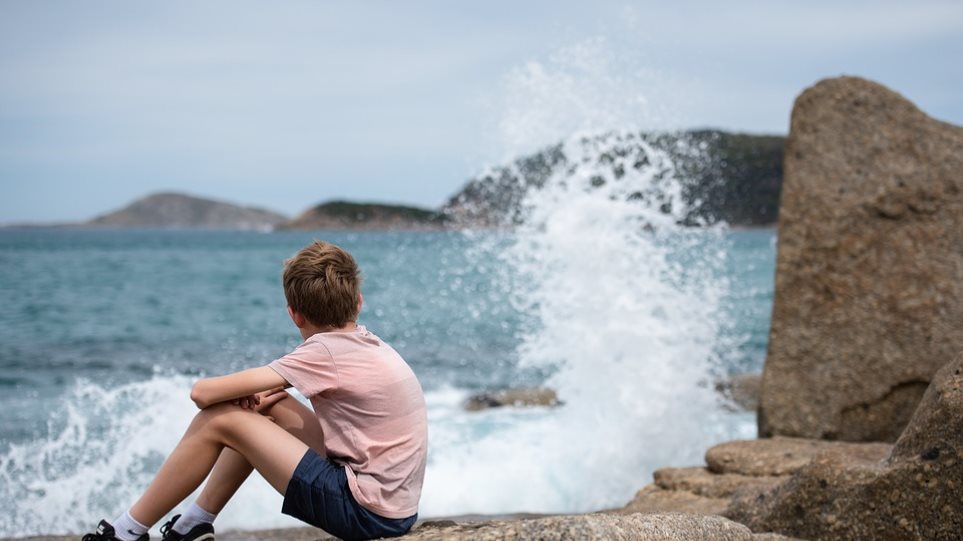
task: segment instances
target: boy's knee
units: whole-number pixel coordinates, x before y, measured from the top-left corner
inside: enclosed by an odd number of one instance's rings
[[[228,434],[238,423],[242,423],[251,416],[258,416],[259,414],[228,403],[220,403],[208,407],[200,411],[195,418],[195,422],[199,424],[199,428],[221,434]]]

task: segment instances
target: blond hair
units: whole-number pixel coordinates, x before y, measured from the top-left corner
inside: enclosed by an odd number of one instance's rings
[[[357,318],[361,280],[360,271],[354,259],[348,252],[336,245],[322,241],[315,241],[284,262],[283,287],[286,299],[290,308],[301,314],[310,322],[318,326],[342,327]]]

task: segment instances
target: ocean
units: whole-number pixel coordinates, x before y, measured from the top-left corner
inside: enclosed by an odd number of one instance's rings
[[[411,365],[425,390],[429,411],[430,452],[420,515],[426,517],[476,513],[588,511],[624,505],[659,466],[700,464],[706,446],[729,439],[755,437],[755,413],[733,411],[713,388],[726,375],[761,371],[765,354],[772,298],[776,239],[773,230],[733,230],[720,223],[696,228],[679,226],[678,189],[639,167],[614,181],[599,184],[599,174],[568,170],[527,196],[525,221],[513,229],[457,232],[256,232],[177,230],[0,229],[0,461],[0,536],[83,531],[125,509],[143,488],[192,418],[189,388],[197,378],[262,365],[294,348],[301,340],[286,314],[280,279],[283,260],[317,237],[351,250],[362,268],[365,305],[359,321],[395,347]],[[279,513],[281,499],[263,480],[253,477],[218,519],[218,528],[256,529],[297,524]],[[563,404],[556,408],[504,408],[468,413],[461,405],[473,392],[533,385],[555,388]]]

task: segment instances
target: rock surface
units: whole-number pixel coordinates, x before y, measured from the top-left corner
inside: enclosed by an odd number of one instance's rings
[[[692,491],[683,488],[677,489],[662,488],[656,484],[651,484],[639,490],[628,504],[620,509],[611,511],[618,514],[631,513],[668,513],[672,512],[711,515],[722,515],[728,507],[730,498],[704,496]]]
[[[705,516],[686,514],[632,514],[622,515],[600,514],[557,516],[531,520],[482,522],[470,524],[460,524],[449,521],[435,523],[427,521],[403,539],[431,541],[458,540],[500,541],[505,540],[528,540],[535,539],[547,541],[611,540],[644,541],[650,540],[707,541],[751,541],[763,539],[784,540],[783,536],[769,537],[755,536],[747,527],[718,516]]]
[[[493,520],[431,520],[420,523],[407,535],[398,539],[409,541],[457,541],[462,540],[495,541],[509,540],[578,541],[586,540],[665,541],[791,541],[791,539],[777,534],[753,534],[749,528],[719,516],[703,516],[672,513],[656,515],[634,514],[623,515],[593,514],[547,517],[535,519]],[[224,532],[218,534],[219,541],[328,541],[336,539],[315,528],[290,528],[274,530]],[[41,536],[26,538],[32,541],[60,541],[75,540],[78,536]]]
[[[240,206],[229,203],[177,193],[156,193],[137,200],[122,209],[94,218],[84,225],[92,226],[124,228],[129,227],[162,228],[258,229],[270,229],[287,219],[284,215],[262,209]]]
[[[873,82],[851,77],[824,80],[802,93],[795,102],[785,157],[785,175],[781,202],[774,306],[768,353],[762,385],[759,425],[760,436],[779,435],[858,441],[894,441],[901,432],[936,370],[963,347],[963,134],[962,128],[931,119],[903,97]]]
[[[845,447],[828,448],[770,493],[735,498],[726,515],[759,531],[773,531],[808,539],[844,540],[854,539],[895,540],[902,539],[959,540],[963,534],[963,408],[963,353],[937,373],[906,429],[887,455],[881,459],[877,451],[856,454],[843,452]]]
[[[759,404],[759,398],[761,387],[761,373],[749,373],[743,374],[732,375],[720,380],[716,381],[715,386],[716,391],[720,393],[729,401],[729,405],[731,409],[738,410],[757,411]]]
[[[843,454],[859,457],[870,456],[878,460],[886,456],[892,446],[885,443],[870,443],[860,444],[791,438],[778,437],[769,439],[749,440],[737,440],[716,445],[706,452],[706,460],[709,470],[718,474],[735,474],[747,476],[788,476],[808,464],[821,453],[830,450]]]
[[[761,495],[766,495],[790,479],[792,475],[826,452],[831,452],[851,460],[864,461],[868,459],[878,461],[888,455],[893,445],[882,443],[847,443],[777,437],[763,440],[741,440],[723,443],[710,448],[706,453],[707,467],[663,468],[654,472],[654,483],[641,489],[625,507],[614,512],[637,512],[654,513],[675,512],[726,515],[734,500],[752,501]]]

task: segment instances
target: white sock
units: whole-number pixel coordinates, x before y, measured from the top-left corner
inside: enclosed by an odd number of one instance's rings
[[[180,534],[186,534],[195,526],[202,523],[213,523],[217,515],[209,512],[200,507],[195,502],[187,509],[173,525],[173,530]]]
[[[137,539],[148,531],[149,527],[142,524],[132,518],[129,511],[122,514],[111,523],[115,530],[115,537],[123,541],[137,541]]]

